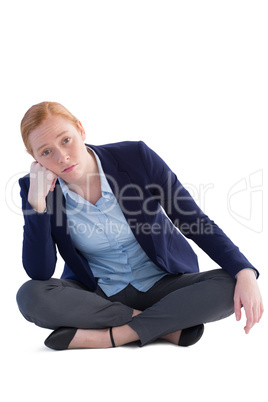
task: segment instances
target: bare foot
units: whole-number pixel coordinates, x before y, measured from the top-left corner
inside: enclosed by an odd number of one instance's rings
[[[67,349],[86,348],[109,348],[113,347],[110,335],[110,329],[101,329],[97,330],[89,329],[78,329],[74,337],[70,343]],[[139,340],[139,338],[136,332],[126,324],[119,327],[113,327],[112,330],[114,341],[116,346],[121,346],[134,341]]]
[[[68,349],[84,348],[108,348],[112,347],[111,339],[110,338],[109,329],[94,330],[88,329],[78,329],[74,337],[70,343],[68,347]]]

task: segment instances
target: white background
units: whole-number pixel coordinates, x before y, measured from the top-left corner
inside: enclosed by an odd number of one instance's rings
[[[201,207],[229,236],[247,257],[261,272],[259,283],[265,302],[267,290],[267,222],[265,216],[267,161],[267,133],[268,9],[266,1],[163,1],[135,0],[85,1],[81,0],[13,1],[0,2],[1,71],[0,79],[1,123],[1,227],[2,281],[1,292],[1,400],[12,401],[22,398],[28,401],[85,400],[134,401],[193,400],[210,401],[267,401],[267,320],[266,315],[247,337],[244,333],[245,318],[238,324],[233,316],[221,322],[206,325],[204,338],[195,346],[186,349],[166,344],[156,344],[141,348],[134,346],[105,350],[86,350],[54,352],[44,347],[43,342],[50,332],[27,322],[18,312],[15,299],[16,291],[27,278],[21,263],[22,228],[23,223],[17,179],[28,172],[31,159],[26,153],[20,135],[20,119],[32,104],[46,100],[61,102],[82,121],[87,133],[87,143],[98,144],[127,140],[143,140],[165,160],[192,192]],[[199,256],[201,271],[217,267],[202,251],[195,248]],[[57,277],[61,272],[64,263],[59,259]]]

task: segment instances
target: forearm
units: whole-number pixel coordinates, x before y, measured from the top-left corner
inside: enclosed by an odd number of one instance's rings
[[[50,215],[46,213],[38,213],[28,201],[28,199],[32,201],[29,189],[30,185],[29,176],[20,179],[19,182],[21,188],[22,208],[24,219],[23,247],[22,254],[23,265],[27,273],[32,279],[43,280],[49,279],[54,274],[56,263],[56,249],[51,232]],[[43,199],[44,197],[39,198]]]
[[[258,272],[241,252],[239,249],[226,235],[199,207],[189,193],[179,181],[176,176],[161,158],[144,144],[140,143],[139,145],[144,167],[150,183],[154,183],[153,189],[155,189],[154,194],[161,204],[169,218],[185,237],[193,241],[221,267],[229,273],[234,278],[240,270],[247,268],[251,268],[255,270],[258,277]],[[174,231],[173,236],[177,235]]]
[[[46,200],[44,199],[35,199],[34,196],[29,193],[28,198],[28,202],[31,207],[37,212],[40,213],[44,213],[46,209]]]
[[[51,235],[50,218],[48,214],[41,214],[31,210],[29,205],[27,210],[28,214],[23,215],[25,220],[23,242],[23,251],[22,253],[23,265],[27,273],[32,279],[45,280],[50,278],[54,274],[56,263],[56,250],[54,242]]]
[[[199,228],[201,233],[196,233],[185,236],[192,240],[221,267],[226,270],[234,279],[240,271],[246,268],[250,268],[257,274],[254,276],[258,277],[259,273],[255,267],[254,267],[240,250],[224,232],[212,221],[207,217],[205,220],[205,230],[203,226]]]

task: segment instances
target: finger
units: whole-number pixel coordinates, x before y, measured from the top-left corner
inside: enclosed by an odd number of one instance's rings
[[[255,306],[254,313],[254,317],[255,321],[254,324],[258,323],[260,321],[261,315],[261,304],[259,303]]]
[[[240,298],[236,297],[234,299],[234,311],[237,322],[238,321],[241,319],[241,305]]]
[[[258,322],[259,322],[262,317],[262,316],[264,312],[264,308],[263,303],[261,300],[260,312],[260,316]]]
[[[255,324],[254,317],[254,313],[252,308],[250,307],[244,310],[246,310],[246,318],[247,316],[246,327],[245,325],[244,329],[247,335],[249,333],[251,329],[254,325]]]
[[[57,179],[58,178],[54,178],[51,185],[50,189],[51,193],[55,188],[55,186]]]
[[[251,328],[259,321],[260,317],[260,307],[259,303],[254,305],[253,304],[252,311],[252,315]]]
[[[35,162],[32,162],[30,167],[30,171],[34,171],[33,170],[38,163],[39,162],[33,161]]]
[[[263,312],[263,305],[261,301],[260,304],[259,303],[256,309],[256,323],[259,323],[261,319]]]
[[[57,177],[54,172],[51,171],[47,169],[45,169],[47,176],[48,180],[54,181],[53,180],[57,179]]]

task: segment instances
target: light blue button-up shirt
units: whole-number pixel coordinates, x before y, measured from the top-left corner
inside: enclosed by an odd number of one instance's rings
[[[98,279],[98,284],[107,296],[111,296],[121,291],[129,284],[140,291],[144,292],[151,288],[157,281],[167,274],[151,261],[143,250],[133,234],[112,191],[103,171],[100,160],[92,149],[96,158],[100,176],[102,197],[93,205],[77,194],[71,191],[63,180],[58,178],[66,201],[66,209],[69,232],[75,247],[85,256],[92,271],[94,276]]]

